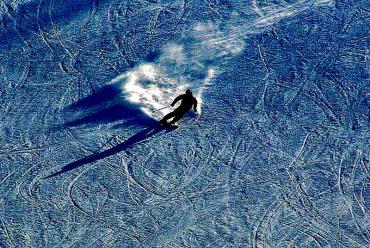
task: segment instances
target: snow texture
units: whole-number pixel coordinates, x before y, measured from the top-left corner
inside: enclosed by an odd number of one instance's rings
[[[370,247],[369,117],[369,52],[370,2],[365,0],[75,0],[1,0],[0,8],[0,247],[290,247]],[[178,128],[160,128],[156,121],[174,108],[168,106],[176,96],[182,93],[190,87],[199,101],[199,116],[189,112],[180,122]]]

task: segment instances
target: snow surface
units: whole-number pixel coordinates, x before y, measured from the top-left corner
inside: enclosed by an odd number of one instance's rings
[[[370,3],[365,0],[172,0],[1,0],[0,5],[0,162],[0,247],[366,247],[370,246],[369,119],[369,51]],[[180,128],[158,128],[156,121],[171,110],[168,106],[177,95],[184,92],[187,87],[192,89],[200,104],[200,115],[190,113],[180,121]]]

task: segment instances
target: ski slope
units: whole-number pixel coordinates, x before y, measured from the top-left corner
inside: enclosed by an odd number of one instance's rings
[[[364,0],[249,0],[245,1],[193,0],[2,0],[0,7],[0,247],[268,247],[368,247],[370,243],[369,219],[370,197],[369,170],[369,2]],[[179,123],[179,129],[158,128],[157,121],[174,108],[165,108],[189,87],[199,101],[199,115],[190,112]]]

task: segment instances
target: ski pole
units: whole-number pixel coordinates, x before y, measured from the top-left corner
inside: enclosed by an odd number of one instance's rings
[[[165,109],[171,107],[171,105],[168,105],[168,106],[158,109],[153,112],[155,112]]]

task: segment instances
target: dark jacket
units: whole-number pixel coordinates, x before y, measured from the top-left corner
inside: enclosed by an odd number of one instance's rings
[[[175,111],[184,112],[186,112],[190,110],[193,105],[194,107],[194,111],[197,112],[197,101],[195,97],[191,94],[182,94],[184,95],[179,95],[179,96],[175,98],[171,105],[172,106],[174,106],[177,102],[181,100],[181,104],[180,105]]]

